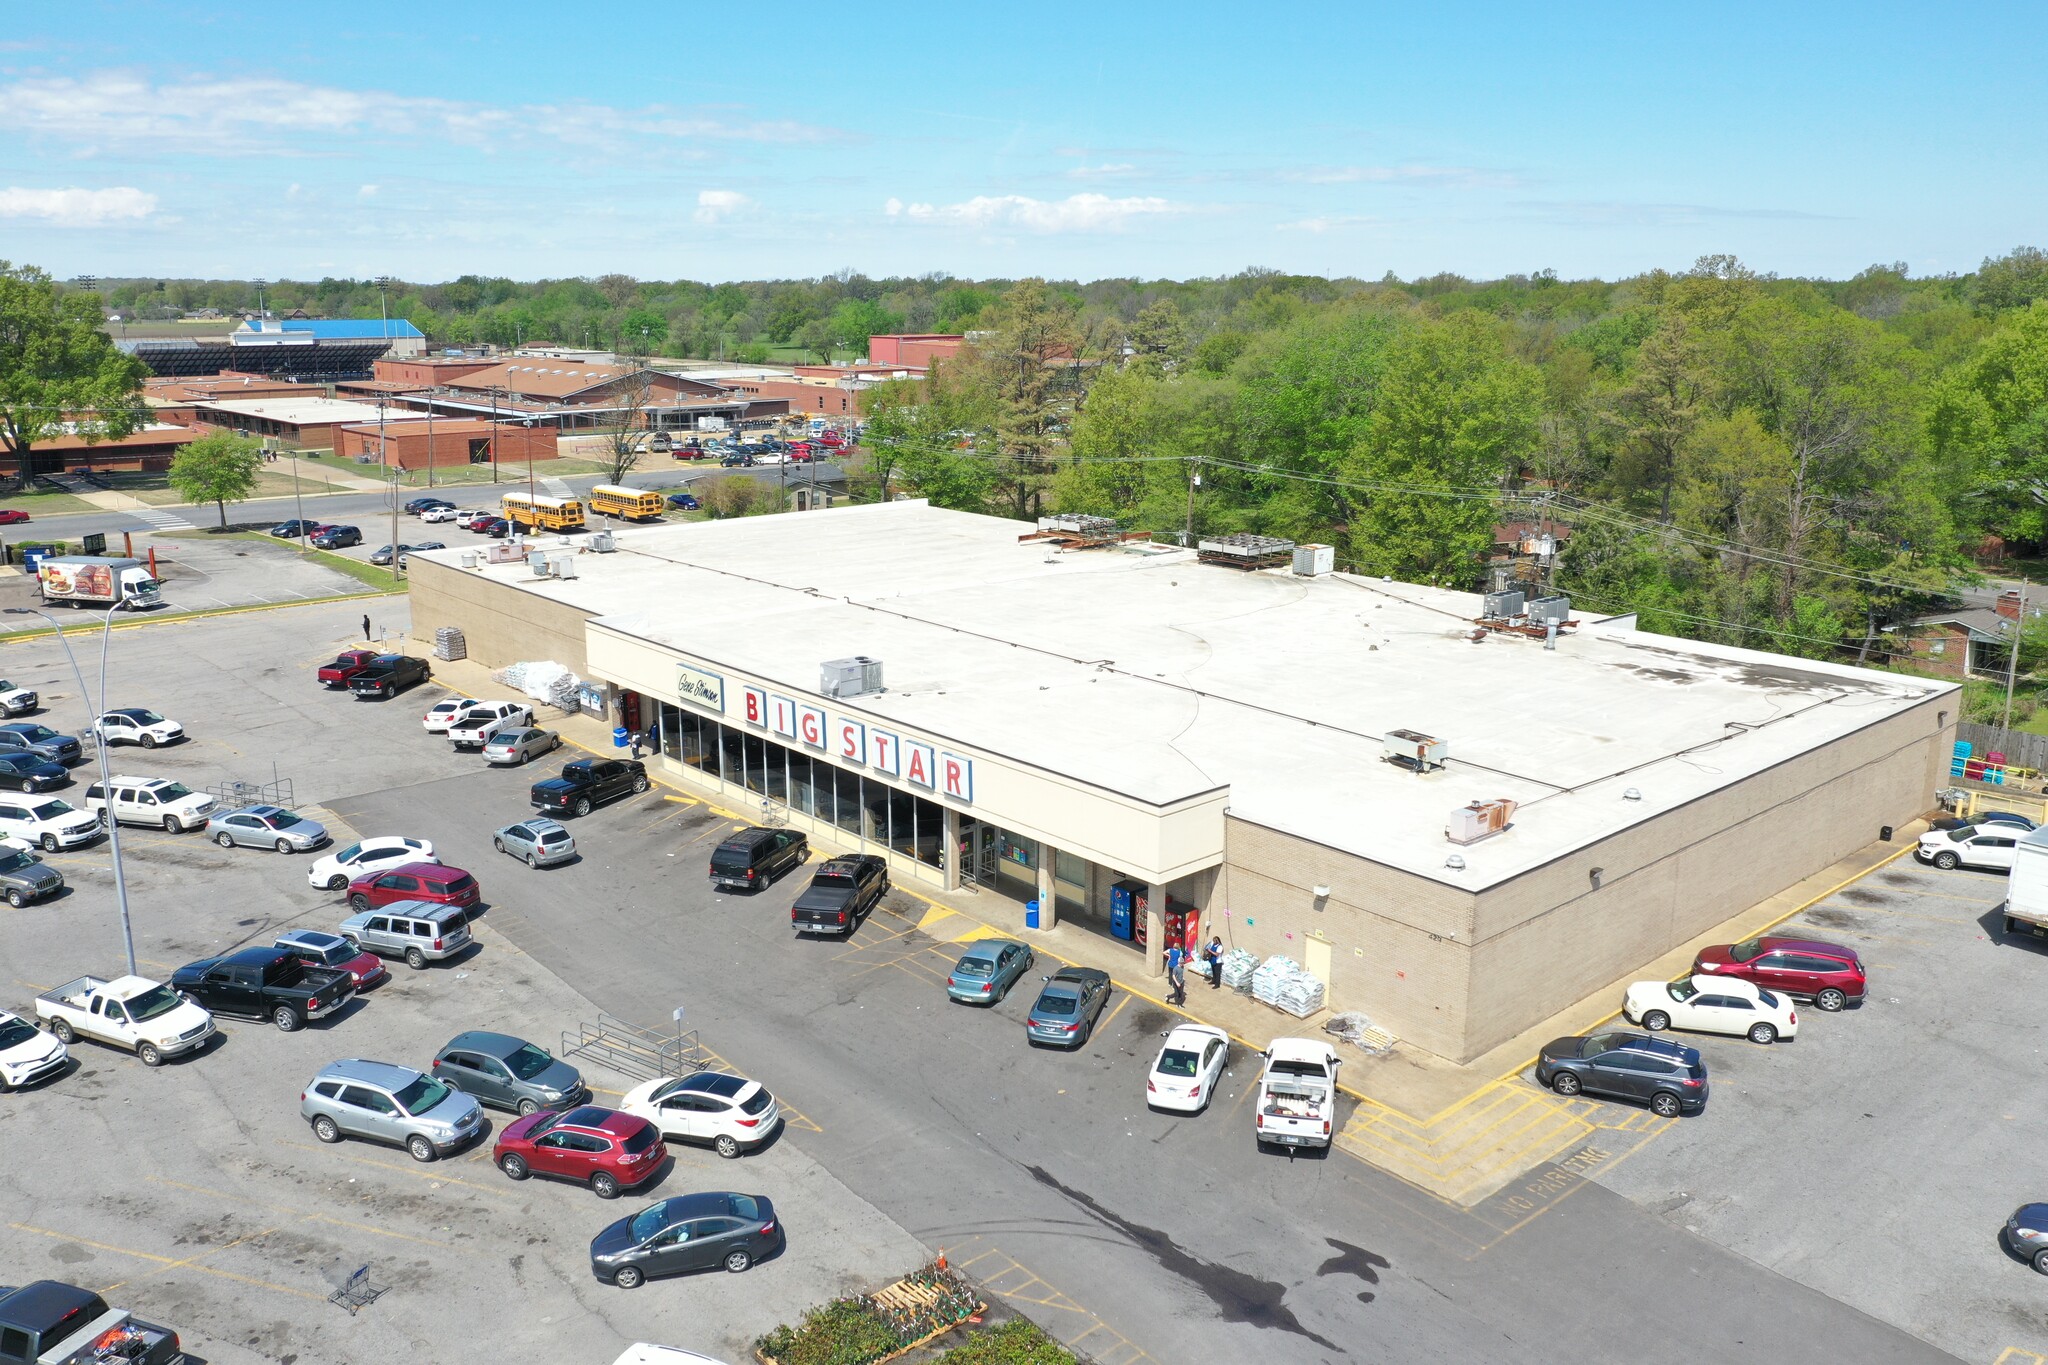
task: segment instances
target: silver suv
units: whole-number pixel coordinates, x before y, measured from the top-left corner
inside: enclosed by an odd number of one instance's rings
[[[339,926],[340,934],[358,947],[385,957],[400,957],[415,970],[424,969],[430,961],[442,960],[460,953],[472,940],[466,925],[467,911],[461,907],[416,900],[402,900],[346,918]]]
[[[483,1114],[477,1101],[459,1090],[408,1068],[358,1058],[332,1061],[315,1076],[302,1094],[301,1112],[321,1142],[334,1143],[347,1136],[402,1145],[416,1161],[428,1162],[471,1141],[484,1131]]]

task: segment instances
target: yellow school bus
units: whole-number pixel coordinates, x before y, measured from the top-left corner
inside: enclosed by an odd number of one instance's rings
[[[657,520],[663,517],[665,510],[665,500],[662,494],[614,485],[597,485],[590,490],[589,503],[591,513],[638,520]]]
[[[585,523],[584,507],[577,499],[518,493],[507,493],[502,500],[503,517],[517,528],[560,531],[584,528]]]

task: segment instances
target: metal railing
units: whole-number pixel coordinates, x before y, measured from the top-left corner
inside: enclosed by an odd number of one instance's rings
[[[288,779],[277,779],[266,783],[253,783],[238,781],[229,781],[212,786],[207,790],[221,808],[231,810],[265,803],[289,809],[294,806],[292,782]]]
[[[704,1069],[711,1063],[694,1030],[661,1035],[601,1012],[595,1023],[579,1023],[574,1031],[563,1030],[559,1055],[599,1059],[623,1074],[640,1080],[685,1075]]]

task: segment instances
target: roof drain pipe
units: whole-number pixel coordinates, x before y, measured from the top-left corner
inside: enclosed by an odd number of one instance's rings
[[[1546,651],[1554,651],[1558,630],[1557,622],[1546,622],[1545,647]]]

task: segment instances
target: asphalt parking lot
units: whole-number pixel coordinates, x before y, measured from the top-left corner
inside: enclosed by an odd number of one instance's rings
[[[1701,1049],[1713,1089],[1706,1114],[1678,1122],[1626,1160],[1595,1170],[1590,1178],[1671,1223],[1971,1361],[2029,1361],[2048,1353],[2048,1281],[2001,1248],[2000,1231],[2013,1209],[2048,1192],[2035,1147],[2048,1117],[2048,1089],[2041,1085],[2048,1030],[2029,1008],[2048,981],[2048,943],[2004,938],[1997,909],[2004,897],[2004,875],[1925,868],[1908,854],[1771,931],[1854,946],[1868,965],[1871,994],[1863,1007],[1831,1015],[1802,1004],[1798,1039],[1764,1048],[1733,1038],[1671,1033]]]
[[[772,1194],[789,1234],[786,1252],[746,1273],[657,1282],[633,1293],[598,1286],[588,1273],[587,1240],[600,1226],[644,1202],[638,1194],[607,1203],[578,1188],[542,1180],[513,1185],[490,1164],[488,1140],[435,1164],[415,1164],[401,1150],[354,1142],[322,1148],[297,1114],[299,1090],[319,1066],[338,1056],[366,1056],[420,1066],[456,1031],[490,1026],[552,1048],[591,1006],[493,929],[488,910],[476,926],[480,945],[464,958],[420,973],[403,967],[339,1014],[292,1034],[232,1019],[206,1053],[151,1071],[130,1055],[81,1041],[70,1073],[0,1101],[0,1258],[10,1282],[47,1275],[104,1290],[110,1301],[178,1329],[199,1359],[224,1362],[476,1358],[479,1348],[546,1359],[607,1361],[631,1340],[665,1341],[742,1360],[754,1335],[816,1303],[912,1268],[922,1248],[786,1140],[738,1161],[675,1145],[670,1166],[646,1197],[721,1187]],[[304,856],[283,857],[130,827],[123,840],[142,971],[160,978],[185,961],[272,938],[286,927],[330,927],[347,913],[338,896],[307,887]],[[121,749],[117,770],[144,770],[200,784],[249,772],[253,753],[288,755],[299,771],[299,804],[420,758],[394,716],[372,737],[352,725],[347,696],[309,696],[296,660],[286,685],[292,700],[337,712],[310,726],[280,715],[281,729],[214,738],[199,720],[235,676],[167,678],[147,695],[176,695],[195,741],[149,754]],[[0,1005],[29,1014],[36,991],[86,972],[117,974],[121,955],[111,909],[111,866],[104,843],[50,858],[74,885],[68,896],[0,914],[5,966]],[[363,1264],[388,1294],[353,1318],[325,1301],[335,1283]],[[585,1067],[591,1085],[617,1093],[626,1082],[600,1067]],[[169,633],[150,637],[165,666],[176,667]],[[261,629],[239,621],[209,623],[212,636]],[[479,865],[485,886],[517,869]],[[64,723],[67,699],[52,695],[51,723]],[[330,609],[328,626],[346,630],[346,607]]]
[[[1640,1360],[1648,1326],[1708,1353],[1741,1358],[1767,1322],[1773,1350],[1890,1363],[1949,1357],[1679,1222],[1617,1181],[1730,1126],[1732,1063],[1706,1120],[1650,1135],[1638,1112],[1612,1106],[1613,1133],[1635,1143],[1625,1160],[1531,1175],[1558,1199],[1513,1193],[1474,1211],[1449,1206],[1342,1152],[1289,1158],[1256,1152],[1246,1105],[1258,1058],[1238,1054],[1208,1113],[1183,1118],[1144,1107],[1144,1072],[1172,1015],[1119,988],[1093,1037],[1071,1054],[1028,1047],[1021,1024],[1035,981],[987,1011],[948,1003],[942,975],[973,926],[897,892],[850,942],[793,938],[787,920],[802,872],[751,898],[712,893],[703,861],[737,817],[653,790],[574,821],[581,860],[538,872],[490,851],[490,830],[527,814],[526,786],[574,752],[519,770],[491,771],[418,727],[435,687],[378,705],[318,689],[310,670],[356,634],[361,608],[344,602],[118,632],[110,702],[154,705],[189,726],[195,741],[150,755],[120,749],[116,771],[292,784],[296,805],[362,834],[419,834],[483,884],[482,949],[456,965],[397,976],[344,1018],[291,1035],[235,1021],[212,1054],[155,1072],[86,1043],[74,1074],[0,1103],[0,1146],[30,1159],[0,1164],[0,1279],[68,1277],[172,1326],[207,1360],[471,1359],[482,1341],[556,1361],[610,1360],[620,1341],[651,1338],[744,1360],[750,1335],[825,1299],[896,1276],[927,1249],[943,1249],[989,1292],[1105,1365],[1150,1361]],[[592,1232],[622,1208],[560,1184],[512,1186],[475,1154],[420,1167],[394,1149],[314,1144],[297,1116],[296,1094],[320,1062],[351,1053],[419,1063],[462,1027],[497,1026],[547,1044],[600,1010],[661,1030],[679,1006],[707,1049],[768,1084],[797,1113],[770,1151],[733,1164],[683,1150],[663,1189],[694,1175],[771,1194],[792,1229],[789,1253],[748,1273],[606,1291],[589,1279],[583,1251]],[[303,861],[134,830],[125,838],[144,969],[155,972],[293,924],[331,925],[345,913],[334,895],[307,888]],[[26,1007],[35,989],[119,963],[104,846],[53,858],[77,884],[73,896],[0,916],[0,1004]],[[0,666],[45,691],[53,726],[82,718],[53,643],[9,645]],[[1559,1315],[1559,1294],[1639,1280],[1647,1264],[1686,1292]],[[364,1262],[393,1292],[352,1320],[323,1301],[332,1278]],[[1757,1178],[1717,1157],[1691,1167],[1723,1191]],[[1762,1061],[1819,1056],[1806,1038]]]

